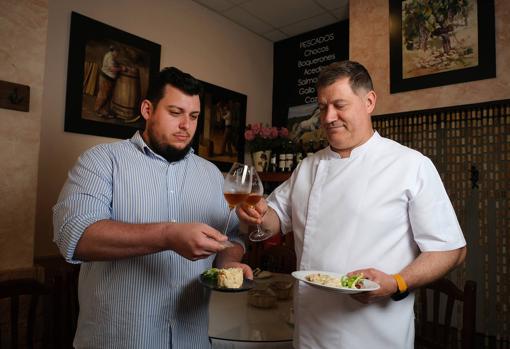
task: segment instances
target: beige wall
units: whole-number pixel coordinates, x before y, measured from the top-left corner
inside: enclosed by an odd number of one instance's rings
[[[387,0],[356,0],[350,2],[350,59],[356,60],[365,65],[371,74],[378,97],[377,105],[374,115],[447,106],[458,105],[510,98],[510,20],[510,0],[495,0],[496,24],[496,54],[497,74],[495,78],[399,93],[395,94],[389,94],[389,6]]]
[[[189,0],[147,0],[143,2],[131,0],[115,1],[94,0],[84,1],[52,0],[49,4],[47,57],[44,85],[44,101],[39,164],[35,249],[36,256],[57,254],[56,249],[52,242],[51,208],[55,202],[69,170],[80,153],[97,143],[115,141],[113,139],[63,132],[70,16],[72,10],[120,29],[160,44],[162,48],[161,57],[161,67],[175,65],[200,79],[248,95],[247,122],[257,120],[271,122],[272,80],[272,66],[273,48],[272,44]]]
[[[0,109],[1,124],[0,133],[0,271],[11,269],[28,268],[32,266],[34,240],[33,233],[34,229],[37,176],[37,167],[39,151],[42,95],[47,21],[47,0],[0,0],[0,79],[30,86],[30,112],[23,112]]]

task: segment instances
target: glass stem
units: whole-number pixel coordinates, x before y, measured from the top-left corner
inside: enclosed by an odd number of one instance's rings
[[[226,225],[224,229],[224,235],[227,235],[229,223],[231,218],[232,213],[234,209],[232,209],[234,208],[230,209]]]

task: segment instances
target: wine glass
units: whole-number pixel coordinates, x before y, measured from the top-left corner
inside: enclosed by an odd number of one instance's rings
[[[257,203],[263,198],[264,191],[263,184],[255,168],[251,166],[252,176],[252,183],[250,195],[244,200],[250,207],[254,208]],[[258,223],[255,230],[250,233],[249,238],[252,241],[256,242],[265,240],[269,238],[273,235],[271,230],[263,229]]]
[[[228,228],[232,213],[237,205],[243,202],[250,194],[252,183],[252,175],[250,167],[247,165],[235,162],[232,166],[225,178],[223,188],[224,196],[230,209],[226,225],[223,232],[226,236]]]

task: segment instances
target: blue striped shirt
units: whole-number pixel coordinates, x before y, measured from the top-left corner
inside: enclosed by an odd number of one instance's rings
[[[76,348],[209,348],[208,331],[208,310],[209,292],[198,283],[199,274],[211,266],[215,256],[193,262],[186,259],[173,251],[165,251],[148,255],[106,262],[81,262],[74,257],[75,249],[78,241],[87,227],[97,221],[107,219],[128,223],[187,222],[203,222],[222,232],[228,213],[228,207],[223,196],[223,175],[212,163],[194,154],[192,149],[182,161],[170,163],[150,150],[138,132],[129,140],[95,146],[82,154],[73,168],[54,208],[54,240],[66,260],[72,263],[82,263],[79,281],[79,293],[80,311],[74,343]],[[241,242],[237,234],[238,218],[233,214],[229,232],[230,240]]]

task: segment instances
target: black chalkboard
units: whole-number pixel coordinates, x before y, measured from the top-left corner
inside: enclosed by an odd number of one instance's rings
[[[315,82],[320,68],[333,62],[348,59],[349,51],[349,24],[347,20],[330,25],[287,39],[275,43],[274,48],[273,108],[272,120],[273,126],[288,126],[289,110],[296,111],[312,109],[316,102]]]

